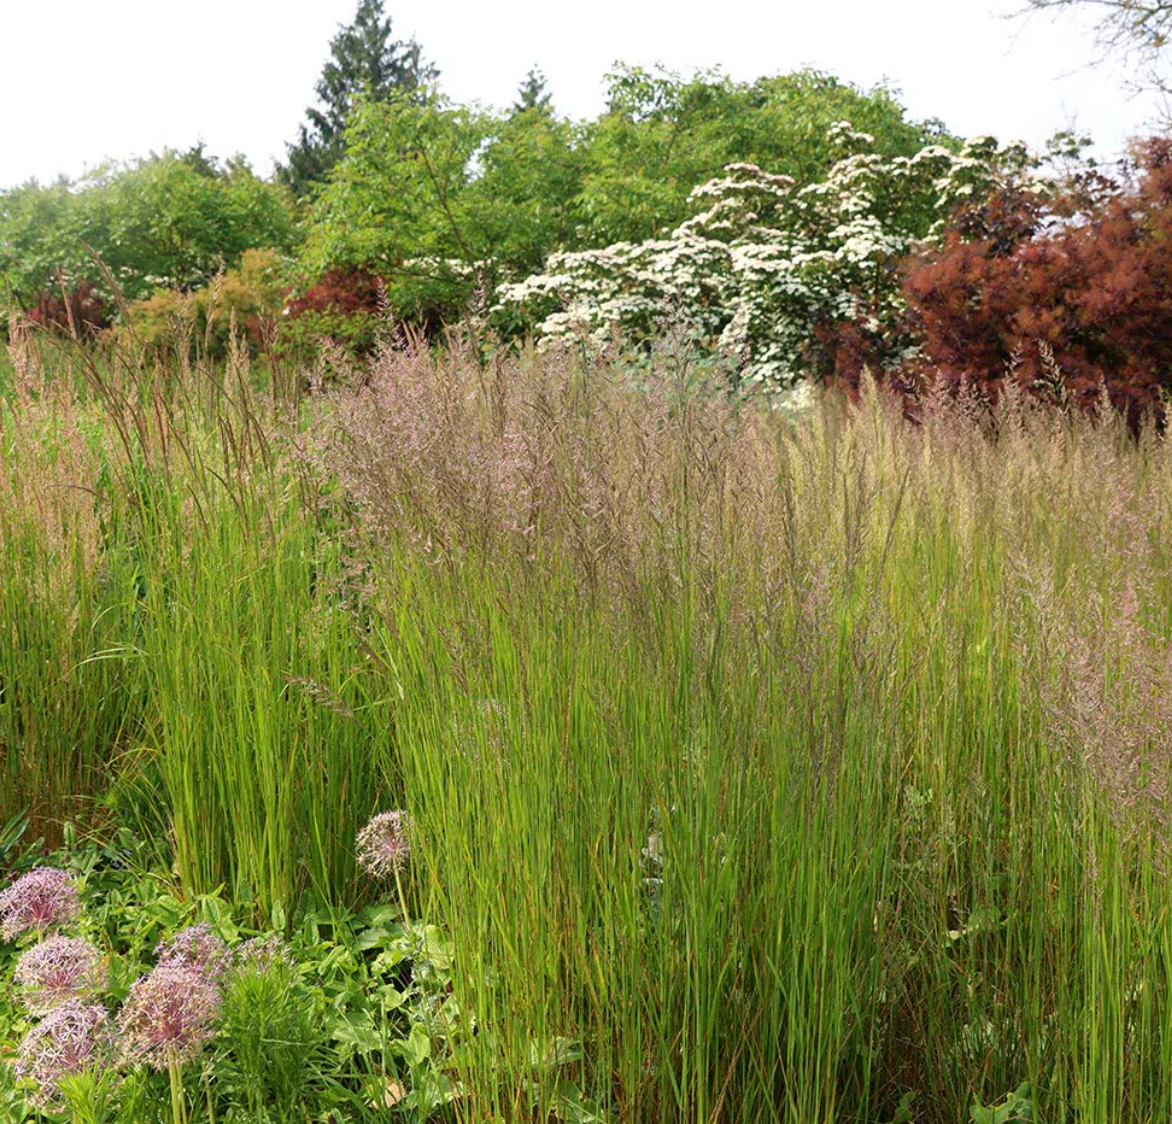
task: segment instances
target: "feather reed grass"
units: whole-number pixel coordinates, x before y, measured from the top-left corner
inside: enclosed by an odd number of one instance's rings
[[[411,858],[399,887],[411,915],[445,927],[457,948],[452,1017],[457,1120],[889,1121],[909,1102],[916,1121],[956,1122],[1028,1081],[1037,1119],[1138,1123],[1172,1115],[1172,933],[1168,839],[1172,451],[1153,431],[1135,436],[1109,413],[1078,418],[1007,395],[995,408],[968,396],[932,395],[914,427],[872,386],[853,405],[827,392],[798,418],[708,387],[685,354],[665,351],[634,379],[619,360],[587,366],[570,354],[483,355],[479,346],[389,348],[351,383],[300,400],[260,392],[241,354],[222,371],[191,361],[161,370],[123,358],[95,368],[50,371],[38,340],[17,340],[0,461],[0,747],[0,819],[30,803],[43,822],[74,813],[78,797],[105,795],[107,813],[152,831],[188,893],[226,884],[237,901],[277,921],[317,902],[350,904],[374,892],[354,867],[354,831],[381,807],[403,808],[412,818]]]

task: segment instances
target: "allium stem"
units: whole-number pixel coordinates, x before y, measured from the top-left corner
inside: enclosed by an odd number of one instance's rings
[[[403,891],[399,868],[394,869],[394,877],[400,905],[402,912],[403,922],[405,926],[410,926],[410,918]]]
[[[209,1124],[215,1124],[215,1115],[214,1100],[212,1095],[210,1074],[208,1066],[205,1064],[203,1068],[203,1079]]]
[[[187,1124],[187,1116],[183,1093],[182,1080],[179,1063],[173,1062],[168,1066],[169,1073],[173,1124]]]

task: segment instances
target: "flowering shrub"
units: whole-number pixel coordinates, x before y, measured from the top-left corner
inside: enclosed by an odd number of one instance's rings
[[[792,180],[747,163],[729,165],[723,175],[692,190],[695,214],[664,239],[550,256],[544,273],[502,289],[496,313],[507,320],[528,315],[543,339],[604,344],[617,330],[645,338],[655,332],[667,313],[678,317],[717,340],[722,351],[737,360],[743,378],[782,386],[832,373],[834,327],[861,324],[871,338],[885,341],[887,363],[894,364],[910,354],[915,344],[902,330],[903,298],[898,264],[921,239],[938,236],[947,215],[962,202],[985,199],[1005,183],[1021,184],[1026,192],[1045,193],[1046,183],[1030,178],[1031,162],[1023,145],[1000,147],[988,137],[970,142],[959,154],[931,144],[910,157],[879,155],[870,136],[841,121],[830,129],[829,142],[836,158],[824,180],[798,189]]]
[[[0,894],[0,937],[8,941],[25,932],[42,933],[71,924],[80,914],[80,901],[76,885],[68,873],[57,868],[43,867],[34,870],[20,878]]]

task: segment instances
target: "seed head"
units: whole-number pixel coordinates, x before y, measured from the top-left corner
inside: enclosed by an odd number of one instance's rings
[[[106,986],[106,971],[100,951],[87,940],[56,935],[52,936],[28,949],[18,961],[13,977],[26,1009],[34,1015],[43,1015],[69,1000],[92,998],[104,991]]]
[[[252,938],[240,946],[236,953],[236,969],[241,972],[246,972],[256,975],[262,975],[276,967],[291,967],[293,962],[288,945],[278,934],[274,933],[261,937]]]
[[[374,877],[391,877],[405,866],[410,850],[409,834],[412,826],[410,814],[402,810],[393,810],[377,814],[359,832],[356,838],[357,859],[361,867]]]
[[[79,916],[81,907],[77,888],[71,876],[65,871],[49,867],[38,868],[23,876],[0,893],[0,937],[9,942],[22,932],[31,931],[40,934],[71,923]]]
[[[195,968],[212,980],[218,979],[227,969],[230,963],[230,953],[225,943],[211,929],[207,923],[200,923],[182,930],[168,941],[161,942],[155,949],[159,966]]]
[[[60,1078],[104,1066],[110,1061],[112,1038],[108,1013],[104,1007],[71,999],[56,1007],[28,1031],[19,1047],[14,1067],[17,1078],[31,1083],[33,1087],[25,1097],[34,1108],[54,1110],[61,1107]]]
[[[221,1004],[219,989],[197,966],[161,963],[149,973],[139,978],[131,988],[117,1020],[119,1063],[127,1065],[145,1064],[157,1070],[181,1064],[197,1056],[205,1044],[213,1038]]]

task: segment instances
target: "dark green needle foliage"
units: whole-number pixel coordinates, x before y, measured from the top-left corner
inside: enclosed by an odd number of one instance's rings
[[[345,152],[345,132],[355,100],[362,98],[377,102],[386,101],[395,92],[414,91],[435,81],[439,71],[423,59],[422,50],[416,40],[400,41],[392,40],[392,20],[384,14],[382,0],[361,0],[353,22],[340,30],[330,43],[330,56],[315,87],[319,104],[306,110],[307,123],[301,125],[297,142],[288,146],[287,164],[279,170],[279,177],[301,198],[327,179],[330,170]]]

